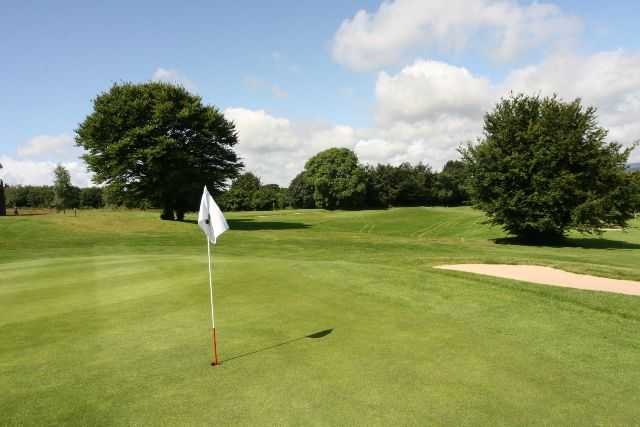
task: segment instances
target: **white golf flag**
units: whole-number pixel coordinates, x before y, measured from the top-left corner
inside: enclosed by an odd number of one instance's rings
[[[198,225],[208,237],[209,241],[215,245],[217,237],[226,231],[229,227],[224,217],[222,212],[210,194],[205,186],[203,191],[198,218]]]

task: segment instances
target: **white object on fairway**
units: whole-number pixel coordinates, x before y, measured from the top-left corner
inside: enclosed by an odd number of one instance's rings
[[[212,264],[210,247],[211,243],[216,244],[217,238],[229,228],[222,212],[210,194],[205,186],[203,191],[198,218],[198,224],[205,234],[207,241],[207,247],[209,270],[210,301],[211,309],[212,345],[212,365],[219,365],[217,351],[215,325],[215,321],[213,297]]]
[[[229,227],[222,212],[210,194],[205,186],[202,195],[198,217],[198,225],[208,237],[208,239],[211,243],[216,244],[217,237],[229,229]]]

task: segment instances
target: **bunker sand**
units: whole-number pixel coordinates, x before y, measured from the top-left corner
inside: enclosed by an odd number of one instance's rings
[[[476,264],[438,265],[434,268],[472,273],[496,277],[511,279],[533,283],[546,285],[615,293],[640,296],[640,281],[612,279],[588,275],[572,273],[554,268],[534,265]]]

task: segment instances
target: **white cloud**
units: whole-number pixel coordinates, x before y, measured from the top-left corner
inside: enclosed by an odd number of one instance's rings
[[[370,131],[378,138],[387,141],[403,141],[407,149],[406,158],[425,156],[432,165],[439,166],[447,155],[455,158],[455,148],[462,142],[471,141],[481,136],[484,112],[490,110],[500,98],[511,92],[546,95],[556,94],[568,101],[581,97],[585,106],[594,106],[598,109],[599,123],[610,131],[609,138],[628,146],[634,141],[640,139],[640,74],[628,71],[640,69],[640,54],[619,50],[584,56],[565,54],[556,54],[537,65],[514,70],[501,82],[493,84],[483,77],[474,75],[468,70],[437,62],[419,60],[392,76],[380,72],[376,85],[376,100],[377,128]],[[632,153],[632,159],[640,159],[640,149]]]
[[[241,134],[242,140],[242,148],[249,150],[259,150],[263,153],[275,151],[290,150],[295,149],[297,142],[292,130],[291,122],[287,119],[274,117],[261,110],[251,110],[240,108],[229,108],[224,111],[225,117],[235,123],[238,130]]]
[[[314,154],[329,147],[342,146],[353,148],[356,142],[355,137],[355,132],[350,126],[333,126],[324,124],[299,122],[295,123],[287,119],[273,116],[262,110],[250,110],[242,108],[229,108],[224,111],[225,117],[235,123],[239,137],[239,142],[236,147],[245,164],[247,170],[254,172],[266,183],[275,183],[286,186],[294,176],[303,169],[304,163]]]
[[[302,157],[299,152],[301,148],[299,136],[294,131],[291,123],[288,119],[274,117],[261,110],[254,111],[241,108],[229,108],[224,111],[225,117],[235,123],[239,136],[239,143],[235,148],[245,164],[245,168],[255,173],[262,178],[264,183],[273,183],[284,184],[297,172]]]
[[[154,71],[152,77],[152,81],[164,82],[182,86],[186,89],[190,91],[196,91],[196,86],[193,82],[183,75],[178,71],[174,69],[167,69],[160,67]]]
[[[354,150],[358,155],[361,162],[373,164],[382,163],[398,164],[406,159],[407,149],[406,145],[399,141],[388,141],[381,139],[365,139],[357,142]]]
[[[581,97],[583,104],[597,106],[600,124],[610,130],[609,137],[627,145],[633,141],[640,139],[640,80],[640,53],[616,50],[597,53],[589,56],[569,55],[557,55],[549,58],[540,64],[513,71],[507,78],[503,86],[503,91],[512,90],[516,92],[524,91],[549,95],[556,93],[566,100]]]
[[[0,171],[0,175],[5,182],[10,185],[52,185],[53,181],[53,171],[57,164],[50,161],[39,161],[33,160],[17,159],[7,156],[0,156],[0,164],[4,165]],[[77,161],[62,162],[61,164],[68,169],[71,177],[72,184],[81,187],[91,186],[90,175],[87,171],[83,162]]]
[[[460,143],[473,140],[481,135],[483,114],[496,97],[496,91],[486,78],[476,76],[466,69],[439,62],[419,60],[394,75],[380,72],[376,85],[376,127],[358,129],[350,126],[308,122],[293,122],[285,118],[273,116],[262,110],[257,111],[240,108],[225,109],[225,115],[236,123],[239,136],[238,152],[245,160],[246,169],[257,173],[264,181],[287,185],[292,178],[303,169],[305,161],[318,152],[331,147],[346,147],[354,150],[364,163],[385,163],[398,164],[405,161],[414,163],[423,162],[439,168],[449,159],[457,157],[456,150]]]
[[[349,126],[344,125],[330,126],[325,124],[312,126],[307,125],[307,129],[301,133],[305,136],[306,151],[310,156],[326,149],[334,147],[347,148],[354,148],[358,136],[356,130]]]
[[[16,148],[16,156],[4,155],[0,156],[0,164],[4,165],[0,171],[0,175],[9,185],[51,185],[53,181],[53,170],[57,164],[61,164],[69,170],[73,184],[82,187],[90,185],[91,176],[86,169],[86,164],[79,158],[84,149],[76,146],[73,137],[68,134],[58,135],[39,135],[30,139]]]
[[[321,150],[335,146],[352,148],[363,162],[399,164],[404,161],[426,163],[438,169],[448,160],[458,158],[457,149],[461,143],[473,141],[482,136],[483,116],[499,99],[511,91],[547,95],[557,92],[566,101],[581,96],[585,105],[593,105],[598,108],[600,124],[610,130],[610,139],[628,145],[640,137],[640,74],[630,71],[640,69],[640,54],[620,51],[598,53],[590,56],[556,55],[537,65],[514,70],[501,82],[491,84],[487,78],[474,74],[467,69],[440,62],[419,60],[394,74],[380,73],[376,83],[375,99],[376,125],[370,128],[354,128],[349,126],[299,122],[273,116],[264,111],[255,111],[238,108],[225,110],[225,115],[236,122],[239,134],[238,152],[245,158],[247,169],[255,172],[269,182],[287,185],[291,178],[301,171],[307,159]],[[632,154],[632,160],[640,160],[640,149]]]
[[[485,77],[475,75],[465,68],[435,61],[418,60],[393,75],[383,72],[379,73],[376,83],[375,95],[376,127],[359,132],[364,136],[376,141],[376,143],[359,144],[360,153],[365,161],[397,164],[404,161],[426,163],[438,169],[448,160],[458,157],[457,149],[462,143],[473,141],[481,136],[483,115],[492,105],[498,97],[497,90]]]
[[[551,3],[532,3],[524,6],[513,0],[433,0],[428,2],[423,0],[397,0],[383,2],[377,11],[372,13],[360,9],[351,19],[344,20],[334,36],[331,53],[337,62],[359,71],[374,69],[397,63],[416,49],[434,48],[442,50],[461,50],[471,44],[488,49],[487,53],[499,60],[508,61],[528,49],[542,47],[569,45],[581,29],[582,23],[578,18],[566,15],[559,7]]]
[[[418,60],[413,64],[402,69],[398,74],[391,76],[384,72],[379,73],[375,88],[377,121],[382,124],[389,124],[398,121],[406,121],[411,122],[427,118],[434,119],[448,114],[477,117],[481,117],[492,97],[492,87],[487,79],[473,75],[467,69],[450,65],[443,62]]]
[[[236,148],[245,163],[246,170],[256,173],[266,183],[275,183],[286,186],[295,175],[303,170],[304,164],[310,157],[323,150],[333,147],[343,147],[353,149],[362,162],[371,164],[382,163],[398,164],[405,161],[414,163],[423,162],[439,167],[449,159],[455,157],[458,143],[466,138],[470,139],[478,135],[468,129],[479,129],[479,123],[441,121],[435,128],[422,124],[398,123],[388,128],[355,129],[349,126],[307,122],[293,122],[285,118],[275,117],[262,110],[251,110],[240,108],[230,108],[224,111],[225,116],[236,124],[239,137],[239,143]]]
[[[25,157],[33,157],[45,155],[52,156],[50,155],[65,156],[72,152],[79,150],[75,150],[74,140],[72,136],[66,134],[54,135],[39,135],[32,138],[24,144],[17,147],[17,155]]]

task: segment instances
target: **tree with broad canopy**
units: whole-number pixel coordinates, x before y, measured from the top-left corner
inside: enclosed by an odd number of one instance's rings
[[[114,84],[107,92],[101,94],[94,100],[93,111],[79,126],[76,132],[76,143],[87,151],[84,157],[96,183],[106,185],[108,195],[124,204],[139,204],[144,201],[152,206],[162,207],[162,219],[183,219],[185,212],[197,210],[204,184],[213,195],[225,189],[227,180],[235,178],[243,166],[233,149],[237,142],[237,134],[234,124],[226,119],[220,111],[212,106],[204,105],[200,97],[190,94],[184,87],[157,82],[139,84],[127,83]]]
[[[476,145],[469,145],[461,150],[470,176],[471,196],[476,206],[486,212],[491,222],[502,226],[507,232],[529,240],[544,240],[561,238],[570,229],[586,232],[596,232],[605,227],[616,226],[625,227],[634,214],[637,187],[632,183],[632,176],[626,170],[626,163],[632,148],[623,149],[619,143],[607,142],[607,130],[598,125],[596,109],[592,107],[584,108],[579,98],[569,103],[555,97],[512,95],[498,103],[494,110],[486,114],[484,121],[484,138]]]

